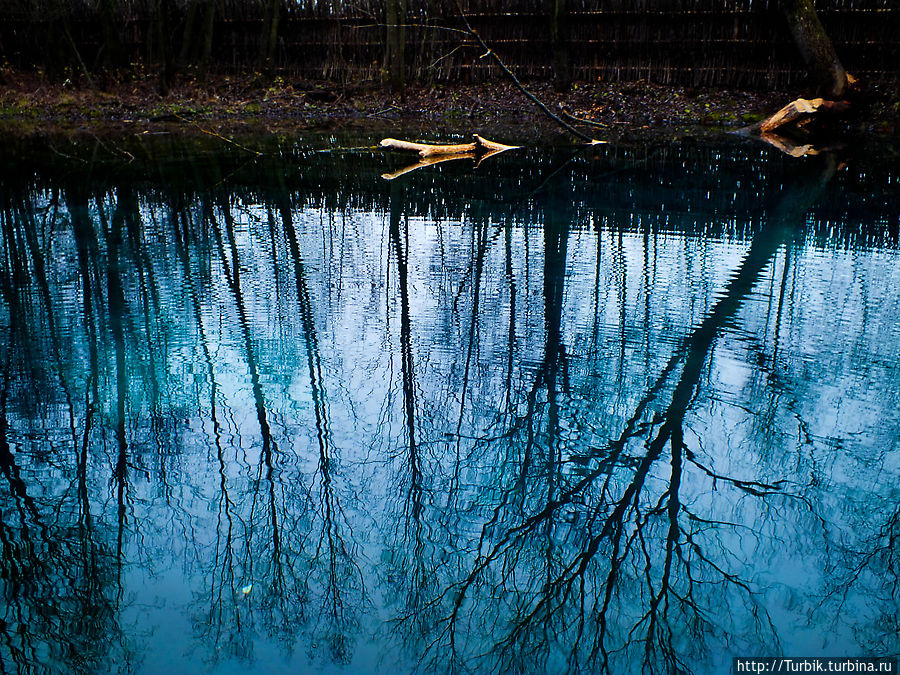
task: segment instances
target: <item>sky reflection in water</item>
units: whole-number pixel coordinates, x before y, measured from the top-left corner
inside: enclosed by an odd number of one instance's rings
[[[898,653],[900,331],[897,173],[829,156],[790,161],[758,146],[606,147],[575,153],[522,150],[475,167],[467,160],[381,179],[404,159],[372,152],[315,154],[305,140],[287,140],[261,160],[167,141],[133,150],[138,165],[23,164],[2,174],[0,297],[0,591],[0,656],[7,672],[321,672],[721,672],[735,655],[878,655]]]

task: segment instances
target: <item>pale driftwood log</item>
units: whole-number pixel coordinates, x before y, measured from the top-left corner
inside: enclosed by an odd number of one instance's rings
[[[849,103],[842,101],[834,101],[821,98],[809,99],[799,98],[785,106],[773,115],[761,123],[759,129],[761,133],[766,133],[791,124],[800,124],[806,119],[820,112],[827,111],[838,113],[846,112],[849,108]]]
[[[391,138],[386,138],[379,142],[381,147],[405,151],[416,151],[422,158],[443,155],[453,155],[487,153],[493,153],[517,148],[521,146],[510,146],[487,140],[475,134],[473,143],[448,145],[442,144],[430,144],[410,142]]]
[[[391,138],[386,138],[380,141],[380,146],[390,149],[417,152],[420,156],[425,157],[437,155],[450,155],[466,153],[474,154],[476,146],[475,143],[450,145],[432,145],[407,141]]]

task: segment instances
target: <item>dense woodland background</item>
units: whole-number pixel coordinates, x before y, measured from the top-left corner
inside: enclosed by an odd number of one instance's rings
[[[665,84],[773,89],[801,85],[808,75],[776,0],[316,0],[4,0],[0,6],[0,61],[9,67],[40,69],[48,78],[84,84],[145,69],[157,72],[165,83],[181,71],[203,76],[209,72],[259,71],[286,77],[352,82],[485,82],[502,76],[478,44],[462,30],[461,11],[477,31],[521,77],[552,78],[563,90],[572,81],[650,81]],[[895,0],[818,0],[815,6],[847,70],[866,82],[893,85],[900,82],[900,9]]]

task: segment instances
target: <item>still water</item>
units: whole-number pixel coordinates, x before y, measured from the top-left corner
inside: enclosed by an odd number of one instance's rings
[[[0,178],[0,671],[20,673],[355,673],[410,672],[539,673],[724,672],[737,655],[896,655],[900,650],[900,177],[895,154],[790,158],[759,144],[694,142],[512,151],[479,164],[466,159],[398,174],[409,158],[370,150],[373,138],[269,138],[252,147],[148,135],[129,139],[9,141]]]

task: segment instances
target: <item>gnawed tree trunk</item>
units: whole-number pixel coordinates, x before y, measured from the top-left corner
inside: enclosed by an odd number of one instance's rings
[[[765,140],[787,153],[796,156],[812,154],[803,144],[796,144],[781,137],[781,133],[786,130],[808,130],[813,120],[823,120],[846,114],[851,105],[844,99],[855,79],[845,71],[837,55],[833,45],[815,11],[814,0],[780,0],[780,6],[789,26],[797,46],[818,89],[821,96],[813,99],[797,98],[757,126],[749,128],[758,130]]]
[[[821,112],[828,112],[839,114],[846,112],[849,108],[849,104],[842,101],[834,101],[818,98],[808,100],[803,98],[799,98],[784,107],[765,121],[760,126],[760,133],[766,133],[790,125],[799,125],[812,116]]]
[[[816,13],[813,0],[781,0],[781,9],[787,21],[795,42],[818,89],[818,93],[825,98],[840,99],[845,95],[848,87],[848,76],[837,55],[833,45]]]

